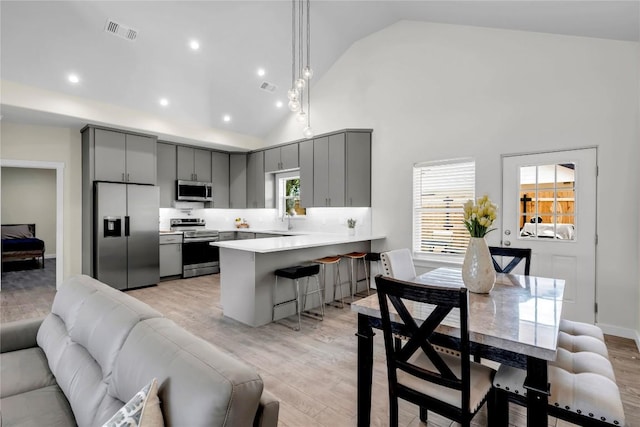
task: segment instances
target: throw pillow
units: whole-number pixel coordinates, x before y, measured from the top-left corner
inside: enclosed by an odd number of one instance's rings
[[[103,425],[103,427],[163,427],[164,423],[159,400],[157,394],[157,381],[155,378],[140,391]]]

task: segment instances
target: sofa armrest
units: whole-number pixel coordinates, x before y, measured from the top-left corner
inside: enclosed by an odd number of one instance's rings
[[[265,390],[263,390],[254,422],[254,427],[277,427],[278,423],[279,407],[279,401],[272,394]]]
[[[27,319],[6,323],[0,324],[0,353],[4,353],[14,351],[30,348],[37,346],[37,342],[36,339],[38,331],[45,317],[40,318]]]

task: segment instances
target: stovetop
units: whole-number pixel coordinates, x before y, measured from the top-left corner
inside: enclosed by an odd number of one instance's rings
[[[185,240],[193,239],[214,238],[218,238],[219,234],[218,230],[205,229],[206,223],[204,219],[200,218],[178,218],[170,220],[171,227],[171,231],[182,231]]]

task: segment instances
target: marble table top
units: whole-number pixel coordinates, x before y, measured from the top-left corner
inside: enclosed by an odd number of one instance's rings
[[[555,360],[559,325],[560,321],[564,288],[565,284],[564,280],[558,279],[508,274],[498,274],[495,286],[489,294],[476,294],[469,291],[469,332],[471,341],[533,357],[546,360]],[[415,283],[453,287],[464,287],[460,270],[451,268],[439,268],[414,278]],[[380,318],[378,295],[373,295],[352,303],[352,311]],[[455,308],[439,327],[438,331],[445,334],[459,337],[459,311]],[[433,309],[433,305],[404,301],[414,318],[419,321],[426,319]],[[396,314],[392,312],[392,321],[403,322]]]

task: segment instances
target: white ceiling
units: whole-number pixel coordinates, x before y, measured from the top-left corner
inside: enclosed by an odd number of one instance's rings
[[[261,137],[270,131],[288,112],[285,105],[281,110],[275,107],[276,100],[284,101],[291,78],[291,1],[8,1],[0,1],[1,25],[0,77],[5,80],[127,108],[164,118]],[[311,0],[311,60],[316,82],[354,42],[393,23],[405,19],[635,41],[639,41],[639,1],[331,1]],[[45,117],[22,109],[4,106],[2,113],[6,120],[73,123],[73,118]],[[104,33],[107,17],[139,30],[138,39],[132,42]],[[263,80],[277,85],[277,92],[271,94],[258,89]],[[192,52],[187,45],[191,38],[199,39],[201,46],[200,52]],[[82,81],[76,85],[69,84],[66,77],[71,72],[77,73]],[[170,107],[162,108],[158,102],[160,96],[170,99]],[[263,66],[268,73],[262,78],[257,76],[256,70]],[[222,121],[223,114],[230,114],[233,120],[227,124]]]

